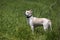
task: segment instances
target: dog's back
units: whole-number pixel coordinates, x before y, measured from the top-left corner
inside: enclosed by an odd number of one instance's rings
[[[36,17],[32,18],[33,25],[34,24],[43,24],[44,21],[49,21],[49,19],[43,18],[37,18]]]

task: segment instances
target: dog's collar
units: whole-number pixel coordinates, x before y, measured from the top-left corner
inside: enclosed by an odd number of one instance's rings
[[[33,15],[29,16],[26,17],[29,18]]]

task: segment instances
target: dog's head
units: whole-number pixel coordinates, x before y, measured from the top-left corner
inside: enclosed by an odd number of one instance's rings
[[[32,10],[26,10],[25,14],[28,18],[32,16]]]

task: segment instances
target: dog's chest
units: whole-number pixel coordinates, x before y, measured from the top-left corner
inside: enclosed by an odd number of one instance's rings
[[[32,18],[29,18],[28,20],[29,24],[32,24]]]

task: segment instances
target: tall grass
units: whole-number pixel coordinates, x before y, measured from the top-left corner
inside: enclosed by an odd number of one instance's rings
[[[59,37],[60,33],[60,0],[0,0],[0,40],[60,40],[60,35]],[[32,9],[33,11],[33,16],[39,17],[43,17],[51,19],[52,23],[52,28],[54,29],[50,32],[51,31],[44,32],[42,25],[40,28],[40,26],[36,28],[35,29],[34,36],[32,33],[30,27],[27,23],[25,15],[24,16],[25,10],[27,10],[28,9]]]

